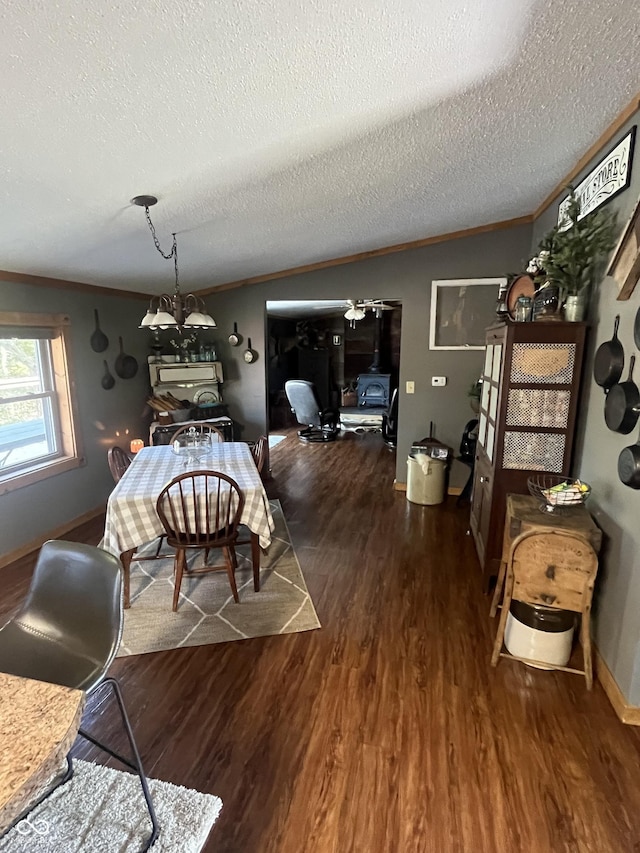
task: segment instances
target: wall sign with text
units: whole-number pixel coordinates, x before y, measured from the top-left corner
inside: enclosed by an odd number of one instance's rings
[[[631,168],[636,130],[635,125],[625,136],[603,159],[575,189],[576,194],[580,200],[581,208],[579,219],[581,219],[611,199],[629,186],[631,174]],[[569,201],[568,196],[559,204],[558,219],[558,226],[566,221],[566,214]]]

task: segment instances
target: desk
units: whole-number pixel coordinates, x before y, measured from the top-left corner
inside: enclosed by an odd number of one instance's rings
[[[83,691],[11,675],[0,673],[0,834],[6,830],[35,800],[60,768],[76,737],[85,700]]]
[[[495,616],[503,588],[507,564],[512,543],[521,534],[534,531],[547,532],[555,529],[577,534],[586,539],[598,555],[601,546],[602,533],[593,520],[584,504],[572,507],[566,507],[553,512],[540,512],[541,500],[532,496],[509,494],[507,499],[501,563],[491,606],[490,617]]]
[[[184,459],[174,454],[170,446],[145,447],[139,452],[109,497],[106,514],[105,531],[100,547],[121,558],[124,570],[124,587],[125,607],[129,607],[129,569],[136,548],[159,537],[164,531],[156,510],[156,501],[164,486],[180,474],[185,472]],[[274,524],[265,490],[248,445],[242,442],[226,442],[213,445],[212,450],[192,466],[192,470],[213,470],[222,472],[233,478],[244,493],[245,503],[241,521],[250,530],[253,566],[257,573],[260,562],[260,548],[267,548],[270,544]]]

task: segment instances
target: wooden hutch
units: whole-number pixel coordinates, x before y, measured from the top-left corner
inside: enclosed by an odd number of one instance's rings
[[[585,323],[556,321],[497,324],[487,329],[479,418],[479,430],[475,462],[470,524],[487,589],[492,577],[498,575],[501,558],[507,494],[528,494],[527,479],[538,471],[570,475],[586,329]]]

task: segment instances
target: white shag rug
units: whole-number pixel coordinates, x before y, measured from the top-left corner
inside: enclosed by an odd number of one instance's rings
[[[139,779],[136,775],[74,759],[74,776],[0,839],[0,853],[133,853],[141,848],[151,832],[151,824]],[[155,853],[198,853],[202,848],[223,806],[219,797],[150,778],[149,785],[161,832],[151,850]]]

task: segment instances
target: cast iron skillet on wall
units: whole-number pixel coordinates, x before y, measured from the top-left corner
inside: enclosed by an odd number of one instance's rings
[[[635,318],[634,325],[634,339],[636,347],[640,350],[640,308],[638,308]]]
[[[595,355],[593,373],[596,383],[605,389],[605,393],[620,380],[624,364],[624,349],[617,336],[621,316],[617,315],[615,319],[613,336],[611,340],[603,343],[599,346]]]
[[[108,363],[105,359],[103,362],[104,366],[104,374],[101,380],[101,385],[103,389],[108,390],[112,389],[115,384],[115,379],[109,370]]]
[[[618,474],[622,483],[634,489],[640,489],[640,436],[635,444],[626,447],[620,452],[618,460]]]
[[[613,385],[608,391],[605,401],[605,420],[607,427],[611,430],[624,434],[630,433],[636,425],[640,414],[640,392],[633,379],[633,371],[635,363],[635,355],[630,358],[629,374],[626,381]]]
[[[108,348],[109,340],[100,327],[99,321],[98,310],[94,308],[95,329],[90,338],[90,344],[92,349],[96,352],[103,352]]]
[[[138,363],[134,356],[125,353],[123,347],[123,339],[120,335],[119,340],[120,351],[115,360],[114,367],[116,374],[123,379],[128,379],[132,378],[136,375],[138,368]]]

